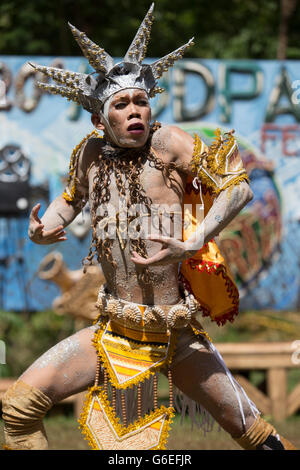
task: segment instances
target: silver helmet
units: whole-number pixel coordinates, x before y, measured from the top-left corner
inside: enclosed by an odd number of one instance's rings
[[[81,105],[89,112],[100,114],[103,105],[110,96],[124,89],[135,88],[144,90],[150,98],[164,90],[157,85],[157,81],[175,62],[182,57],[186,49],[193,45],[193,38],[177,49],[151,64],[142,64],[147,50],[153,18],[152,14],[154,7],[153,3],[140,26],[122,62],[115,64],[113,58],[102,48],[93,42],[83,33],[69,23],[70,28],[84,55],[95,71],[90,74],[75,72],[52,67],[43,66],[31,63],[34,68],[51,78],[58,84],[47,84],[38,82],[39,87],[53,94],[59,94]]]

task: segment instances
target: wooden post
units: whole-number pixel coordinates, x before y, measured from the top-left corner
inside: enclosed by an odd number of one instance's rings
[[[286,418],[287,414],[287,385],[286,381],[287,379],[286,368],[270,368],[267,372],[267,383],[268,395],[270,399],[271,403],[271,413],[274,420],[278,422],[282,421]]]
[[[289,416],[297,412],[297,411],[300,407],[300,385],[299,383],[289,395],[287,399],[287,416]]]

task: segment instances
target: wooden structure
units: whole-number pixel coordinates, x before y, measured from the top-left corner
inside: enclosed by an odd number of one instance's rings
[[[54,299],[52,306],[54,312],[59,315],[71,315],[74,319],[93,321],[98,317],[99,311],[96,305],[99,290],[105,280],[102,270],[98,265],[88,266],[85,275],[82,269],[70,271],[64,262],[61,253],[55,251],[47,254],[43,259],[40,264],[38,272],[40,278],[46,281],[50,281],[56,284],[61,289],[61,295]]]
[[[300,406],[300,381],[291,393],[288,396],[287,389],[287,373],[289,369],[297,368],[300,369],[300,361],[295,360],[295,354],[294,342],[272,342],[268,343],[228,343],[216,344],[217,348],[223,357],[227,366],[263,415],[270,415],[274,420],[279,422],[296,413]],[[244,376],[239,373],[241,371],[249,371],[252,370],[260,370],[265,372],[266,388],[266,393],[262,392],[251,383]]]
[[[268,343],[220,343],[215,345],[223,357],[227,366],[245,390],[249,397],[255,404],[262,414],[271,416],[276,421],[280,422],[295,413],[300,409],[300,381],[289,395],[287,392],[287,373],[289,369],[296,368],[300,369],[300,361],[293,360],[295,350],[293,346],[294,342],[272,342]],[[242,374],[243,371],[250,371],[257,370],[264,371],[266,382],[266,393],[264,393],[256,387],[246,378]],[[61,403],[73,403],[74,407],[74,412],[77,418],[81,411],[85,392],[71,396]],[[13,383],[14,379],[0,379],[0,400],[7,388]]]

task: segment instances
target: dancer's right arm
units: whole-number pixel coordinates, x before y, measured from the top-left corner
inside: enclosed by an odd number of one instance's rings
[[[41,206],[39,203],[33,207],[30,215],[28,233],[29,238],[35,243],[40,244],[51,244],[67,240],[66,233],[63,229],[72,222],[79,213],[80,209],[76,209],[73,205],[69,204],[60,194],[48,207],[41,219],[39,217],[38,213]]]
[[[73,177],[68,183],[70,188],[60,195],[50,204],[41,218],[39,216],[40,204],[35,205],[32,210],[30,215],[28,231],[28,236],[34,243],[41,244],[51,244],[67,240],[64,228],[70,224],[81,211],[88,197],[89,189],[89,184],[87,174],[92,161],[98,158],[99,152],[99,138],[92,138],[86,140],[81,146],[78,160],[77,160]],[[68,202],[65,198],[66,194],[69,197]]]

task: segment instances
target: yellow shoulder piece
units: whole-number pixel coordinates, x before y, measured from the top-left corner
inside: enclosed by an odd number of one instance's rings
[[[192,161],[192,171],[196,174],[199,181],[204,184],[216,194],[229,187],[238,184],[242,181],[249,181],[249,178],[244,167],[240,154],[236,140],[233,136],[233,131],[226,133],[222,135],[220,129],[217,129],[215,133],[215,139],[208,149],[203,151],[204,146],[199,136],[195,135],[194,146],[194,151]]]
[[[96,137],[101,138],[101,137],[95,129],[84,138],[83,138],[81,142],[73,149],[70,160],[68,180],[66,188],[63,194],[64,199],[69,202],[74,201],[76,192],[76,179],[77,171],[79,160],[80,152],[85,142],[92,136]]]

